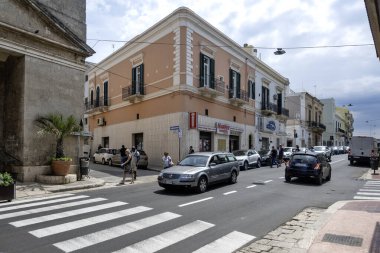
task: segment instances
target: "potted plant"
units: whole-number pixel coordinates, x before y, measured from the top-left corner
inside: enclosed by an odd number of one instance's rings
[[[80,130],[80,126],[72,114],[66,118],[61,114],[57,113],[55,114],[49,114],[45,116],[40,116],[35,120],[36,124],[40,129],[39,134],[42,135],[51,134],[55,136],[56,142],[56,146],[55,157],[52,158],[51,169],[52,167],[53,174],[61,176],[67,175],[69,171],[72,159],[72,158],[65,156],[64,151],[64,144],[63,142],[64,138],[72,133]]]
[[[10,174],[6,172],[2,173],[0,171],[0,200],[5,200],[10,201],[13,199],[15,199],[16,194],[15,187],[15,182]]]

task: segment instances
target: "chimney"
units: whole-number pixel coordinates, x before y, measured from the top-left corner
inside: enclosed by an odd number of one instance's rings
[[[257,49],[253,47],[253,46],[246,43],[245,42],[243,49],[248,53],[256,57],[257,57]]]

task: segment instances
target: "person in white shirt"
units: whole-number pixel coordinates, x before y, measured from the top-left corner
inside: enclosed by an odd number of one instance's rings
[[[164,152],[164,156],[162,157],[163,163],[164,170],[165,169],[171,167],[173,164],[172,159],[169,155],[168,152]]]

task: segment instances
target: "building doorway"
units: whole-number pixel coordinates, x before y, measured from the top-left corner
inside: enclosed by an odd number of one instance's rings
[[[263,137],[262,138],[262,149],[264,150],[268,150],[270,149],[269,144],[269,138]]]
[[[199,146],[200,144],[199,151],[202,152],[211,151],[212,144],[211,139],[212,141],[212,133],[210,132],[205,132],[201,131],[200,134],[200,141]]]
[[[102,137],[102,146],[105,148],[109,148],[109,137]]]
[[[133,134],[133,146],[135,146],[137,150],[144,150],[143,141],[143,133],[135,133],[137,134]]]
[[[232,151],[238,150],[240,149],[239,136],[230,135],[229,138],[229,152],[234,152]]]

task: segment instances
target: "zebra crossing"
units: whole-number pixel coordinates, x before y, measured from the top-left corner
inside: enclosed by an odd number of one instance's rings
[[[359,200],[380,200],[380,181],[367,181],[363,187],[364,188],[359,189],[359,190],[354,197],[354,199]]]
[[[137,206],[131,207],[129,203],[121,201],[110,201],[105,198],[90,197],[86,195],[62,194],[43,198],[30,199],[8,203],[0,204],[0,222],[9,224],[16,229],[21,228],[38,240],[48,237],[58,252],[71,252],[102,244],[113,239],[126,237],[130,234],[139,231],[161,224],[165,224],[170,221],[184,218],[181,214],[170,212],[155,212],[153,208],[145,206]],[[114,252],[155,252],[186,240],[205,231],[215,229],[217,225],[201,220],[195,220],[178,227],[169,226],[164,232],[147,238],[143,238],[123,246]],[[199,247],[195,252],[199,253],[210,252],[219,252],[224,253],[232,252],[256,238],[254,236],[236,231],[232,231],[217,239]],[[70,238],[66,237],[61,241],[53,239],[61,234],[70,235],[74,230],[76,237]],[[93,226],[91,232],[86,234],[82,228]],[[107,224],[119,220],[123,220],[122,224]],[[94,227],[99,224],[103,224],[99,230]],[[129,221],[120,218],[131,217]],[[133,215],[139,215],[137,219],[133,219]],[[78,232],[85,233],[78,236]]]

